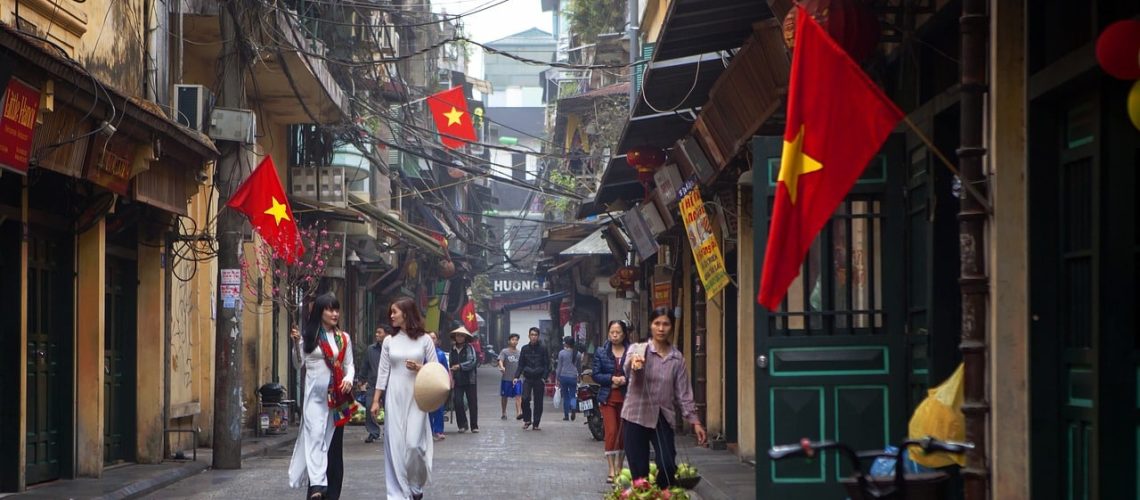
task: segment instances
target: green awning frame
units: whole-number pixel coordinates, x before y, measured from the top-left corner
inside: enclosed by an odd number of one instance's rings
[[[349,200],[352,207],[359,210],[396,233],[407,238],[408,241],[436,256],[447,257],[439,241],[410,225],[394,217],[384,213],[367,201],[349,192]]]

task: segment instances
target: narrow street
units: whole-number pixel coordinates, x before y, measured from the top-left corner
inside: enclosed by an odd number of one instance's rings
[[[454,423],[446,423],[447,440],[436,442],[432,480],[425,491],[425,498],[568,499],[598,499],[607,491],[605,462],[602,457],[602,443],[592,440],[582,420],[563,422],[561,412],[546,399],[541,432],[523,431],[514,416],[514,408],[507,408],[509,420],[500,420],[499,371],[486,365],[479,369],[480,434],[457,434]],[[286,477],[292,446],[273,450],[268,456],[244,461],[242,470],[211,470],[148,495],[147,499],[302,498],[305,491],[289,489]],[[366,433],[362,426],[349,426],[346,430],[344,450],[345,470],[343,499],[379,498],[384,494],[383,448],[381,443],[364,444]]]

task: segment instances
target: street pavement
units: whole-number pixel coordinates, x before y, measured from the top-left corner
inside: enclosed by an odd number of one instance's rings
[[[605,481],[606,469],[601,442],[592,440],[582,418],[572,421],[562,421],[561,409],[554,408],[550,399],[546,397],[541,431],[523,431],[512,406],[508,404],[508,420],[500,420],[499,373],[495,367],[479,367],[478,384],[480,434],[457,434],[454,422],[445,423],[446,439],[435,443],[433,473],[424,498],[565,499],[600,499],[609,489]],[[168,500],[233,498],[268,499],[304,498],[305,490],[288,488],[287,472],[292,446],[271,450],[266,456],[244,460],[242,469],[234,471],[210,470],[157,491],[143,498]],[[342,499],[384,498],[384,468],[382,443],[364,444],[364,426],[348,426],[344,445],[345,477]]]

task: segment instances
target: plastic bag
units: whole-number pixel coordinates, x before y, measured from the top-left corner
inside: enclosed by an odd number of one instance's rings
[[[875,459],[869,472],[872,477],[894,477],[896,470],[896,459],[888,457],[879,457]],[[930,469],[914,462],[910,457],[908,451],[903,451],[901,458],[904,460],[904,474],[913,474],[923,472],[930,472]],[[898,453],[898,449],[893,446],[888,446],[883,450],[887,453],[892,454]]]
[[[940,385],[929,390],[927,396],[916,408],[909,422],[909,434],[912,439],[918,439],[929,436],[945,441],[965,441],[965,420],[962,412],[964,365],[960,364],[953,374]],[[911,459],[920,465],[931,468],[938,468],[953,465],[963,466],[965,462],[964,454],[934,453],[926,454],[916,447],[911,447]]]
[[[555,408],[560,408],[561,406],[561,390],[556,390],[554,393],[552,400],[553,404]]]

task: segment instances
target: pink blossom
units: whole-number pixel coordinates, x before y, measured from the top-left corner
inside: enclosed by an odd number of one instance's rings
[[[334,244],[334,248],[338,249],[342,246],[341,245],[339,241],[335,241]]]
[[[319,233],[321,237],[322,236],[326,236],[327,234],[327,230],[323,229],[321,229]]]

